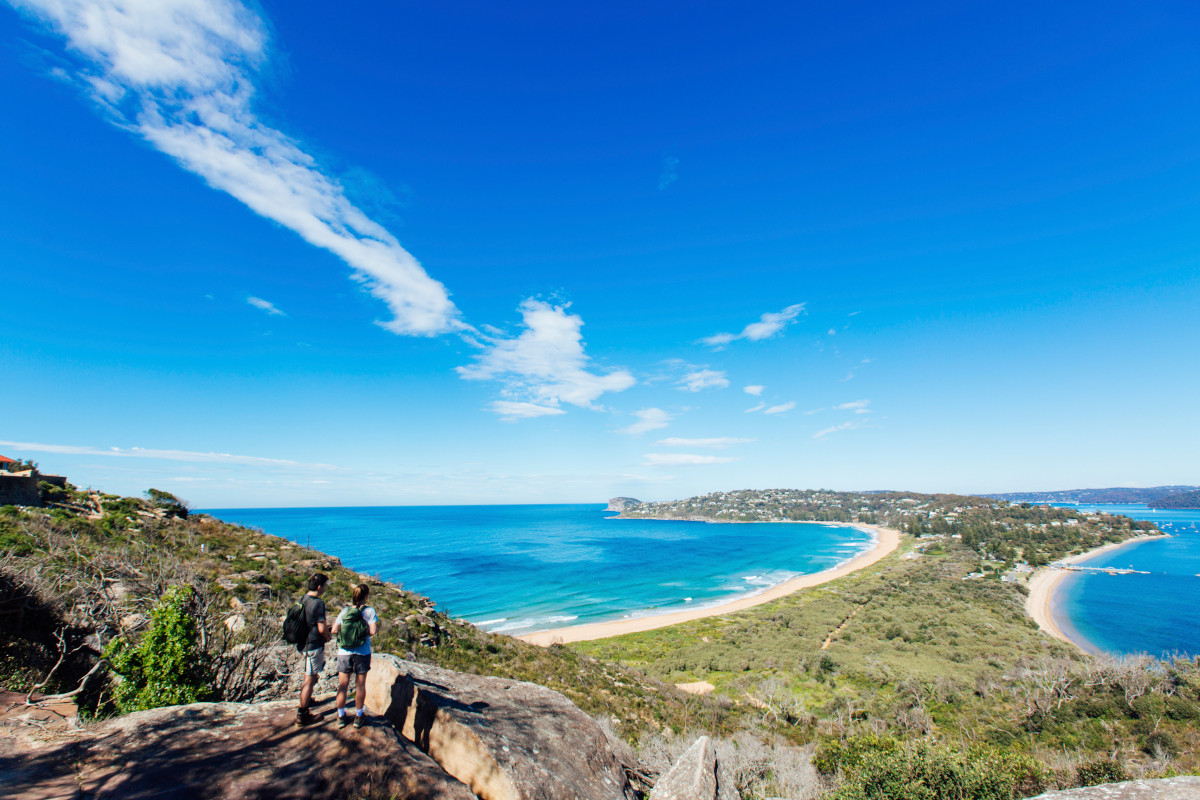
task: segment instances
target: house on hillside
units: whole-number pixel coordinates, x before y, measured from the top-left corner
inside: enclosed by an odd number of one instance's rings
[[[42,474],[36,468],[18,469],[26,466],[26,462],[19,461],[0,455],[0,505],[18,505],[40,507],[42,503],[39,482],[45,482],[64,489],[68,480],[63,476]]]

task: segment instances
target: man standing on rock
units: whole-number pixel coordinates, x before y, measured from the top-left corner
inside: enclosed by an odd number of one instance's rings
[[[308,637],[304,645],[304,676],[295,726],[304,726],[316,721],[316,717],[309,711],[313,690],[325,665],[324,644],[331,638],[326,621],[326,607],[321,597],[325,591],[329,579],[323,573],[316,573],[308,580],[308,592],[302,600],[308,631]]]

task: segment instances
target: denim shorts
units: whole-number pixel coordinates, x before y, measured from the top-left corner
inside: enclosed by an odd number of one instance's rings
[[[363,675],[368,674],[370,667],[371,655],[351,654],[338,656],[338,673],[351,673]]]
[[[304,675],[320,675],[324,668],[325,664],[325,656],[324,647],[310,649],[305,651]]]

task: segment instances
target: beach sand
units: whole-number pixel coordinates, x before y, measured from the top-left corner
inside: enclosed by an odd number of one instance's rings
[[[524,641],[543,646],[553,644],[592,640],[661,628],[697,619],[731,613],[767,603],[806,588],[810,588],[837,579],[875,563],[896,550],[900,541],[900,532],[876,525],[839,523],[815,523],[829,525],[840,525],[872,530],[878,538],[873,549],[836,568],[809,575],[799,576],[752,596],[741,598],[721,605],[652,616],[618,620],[536,632],[517,637]]]
[[[1049,567],[1045,567],[1036,571],[1031,577],[1028,584],[1029,592],[1025,605],[1026,611],[1044,632],[1055,638],[1072,645],[1086,653],[1093,652],[1082,643],[1072,640],[1055,623],[1052,612],[1053,593],[1062,581],[1071,573],[1065,570]],[[1136,542],[1159,537],[1148,535],[1142,535],[1117,543],[1111,543],[1061,560],[1055,563],[1070,565],[1086,561],[1102,553],[1121,548]]]

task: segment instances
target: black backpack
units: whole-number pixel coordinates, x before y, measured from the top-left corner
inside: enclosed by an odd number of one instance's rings
[[[287,613],[282,626],[282,638],[285,642],[296,645],[298,649],[303,647],[307,642],[309,634],[309,626],[306,613],[308,596],[307,593],[302,600],[294,603]]]

